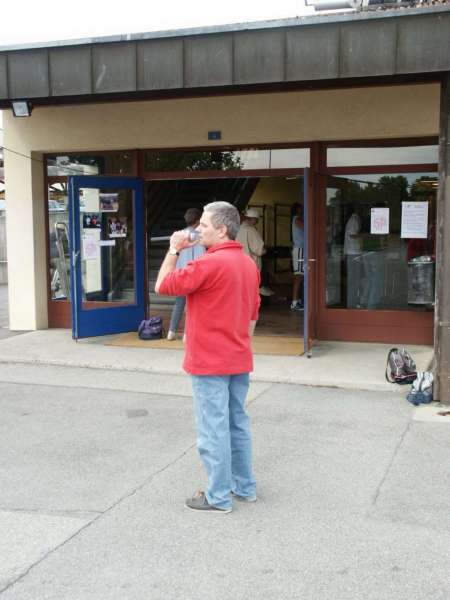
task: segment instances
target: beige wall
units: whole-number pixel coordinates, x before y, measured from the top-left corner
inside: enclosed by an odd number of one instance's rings
[[[15,119],[9,111],[4,114],[5,146],[26,156],[35,153],[35,162],[5,150],[6,195],[8,204],[8,272],[10,288],[10,326],[15,329],[33,329],[47,326],[47,288],[45,266],[44,196],[42,166],[39,153],[133,148],[207,146],[207,132],[212,129],[222,131],[221,144],[240,144],[410,137],[437,135],[439,122],[439,84],[344,89],[202,98],[34,108],[31,118]]]
[[[41,329],[47,327],[47,294],[46,241],[44,202],[43,158],[41,154],[33,152],[31,156],[33,160],[5,151],[4,156],[7,211],[7,235],[9,314],[11,330]]]
[[[30,119],[14,119],[10,112],[5,113],[5,145],[21,151],[33,150],[47,152],[59,151],[207,145],[207,131],[213,129],[222,131],[221,144],[237,144],[403,137],[437,135],[439,119],[439,84],[409,86],[378,87],[202,98],[35,108]]]

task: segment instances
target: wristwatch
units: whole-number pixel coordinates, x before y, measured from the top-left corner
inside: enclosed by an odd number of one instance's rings
[[[168,254],[173,255],[179,256],[180,254],[180,252],[175,248],[170,247],[168,253]]]

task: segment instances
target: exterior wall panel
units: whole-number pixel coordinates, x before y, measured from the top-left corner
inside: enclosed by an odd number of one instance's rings
[[[7,55],[0,56],[0,98],[8,98],[7,73]]]
[[[44,97],[49,95],[48,55],[46,50],[34,50],[30,51],[23,51],[9,54],[9,93],[11,98],[27,98]]]
[[[244,84],[263,83],[280,81],[284,81],[285,47],[285,32],[281,30],[249,32],[235,34],[234,50],[234,62],[235,84]]]
[[[74,48],[68,48],[51,50],[49,59],[50,65],[50,81],[51,87],[50,92],[52,96],[77,95],[92,93],[91,52],[90,47],[76,47]]]
[[[443,6],[435,8],[387,11],[382,14],[371,11],[336,17],[310,17],[256,24],[232,25],[210,30],[201,28],[187,32],[167,32],[102,39],[76,40],[73,46],[66,42],[57,42],[31,49],[4,48],[0,53],[0,106],[8,106],[4,99],[58,97],[94,94],[109,94],[129,92],[199,88],[291,82],[310,82],[330,79],[385,76],[450,71],[450,9]]]
[[[395,73],[396,51],[397,38],[396,40],[397,26],[395,19],[370,23],[362,23],[342,24],[341,29],[341,67],[340,76],[345,78],[354,77],[390,75]]]
[[[136,47],[134,43],[120,43],[118,44],[105,44],[93,46],[93,84],[95,93],[104,93],[136,91]]]
[[[137,45],[137,86],[139,90],[153,90],[174,89],[183,87],[183,41],[178,39],[160,40],[140,42]]]
[[[220,36],[210,36],[185,39],[185,87],[206,87],[220,85],[231,85],[233,82],[233,41],[231,35],[224,35]]]
[[[287,30],[286,78],[288,81],[303,80],[312,80],[337,78],[339,74],[339,25],[326,25],[322,26],[306,27]]]
[[[440,14],[431,16],[425,15],[421,19],[413,18],[406,18],[399,20],[397,72],[402,73],[429,72],[450,70],[450,14]]]

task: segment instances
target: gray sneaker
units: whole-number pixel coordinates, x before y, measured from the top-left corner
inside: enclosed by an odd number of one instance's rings
[[[232,510],[231,506],[230,508],[221,509],[215,506],[209,504],[205,494],[203,491],[196,491],[193,496],[185,501],[185,507],[193,510],[206,512],[221,513],[223,514],[230,513]]]
[[[253,503],[257,501],[257,497],[256,495],[244,496],[239,495],[232,491],[231,493],[233,497],[237,500],[241,502],[249,503]]]

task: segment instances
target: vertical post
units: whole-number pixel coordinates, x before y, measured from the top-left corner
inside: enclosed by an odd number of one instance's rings
[[[440,125],[439,140],[439,182],[437,206],[436,247],[436,293],[435,316],[435,334],[434,338],[436,370],[435,398],[446,404],[450,404],[450,287],[448,282],[450,274],[450,73],[445,73],[441,88]]]
[[[9,296],[9,327],[14,330],[27,330],[44,329],[48,327],[46,242],[48,234],[46,229],[45,212],[44,179],[43,155],[19,145],[21,152],[11,152],[6,149],[4,158],[6,183],[7,213],[8,292]],[[5,146],[18,148],[17,138],[9,135],[8,126],[5,133]]]
[[[303,300],[304,304],[303,321],[304,352],[308,358],[311,358],[311,350],[309,324],[309,312],[310,308],[309,303],[309,236],[309,180],[309,168],[304,168],[303,191],[303,210],[304,232],[303,263],[304,278],[303,281]]]

